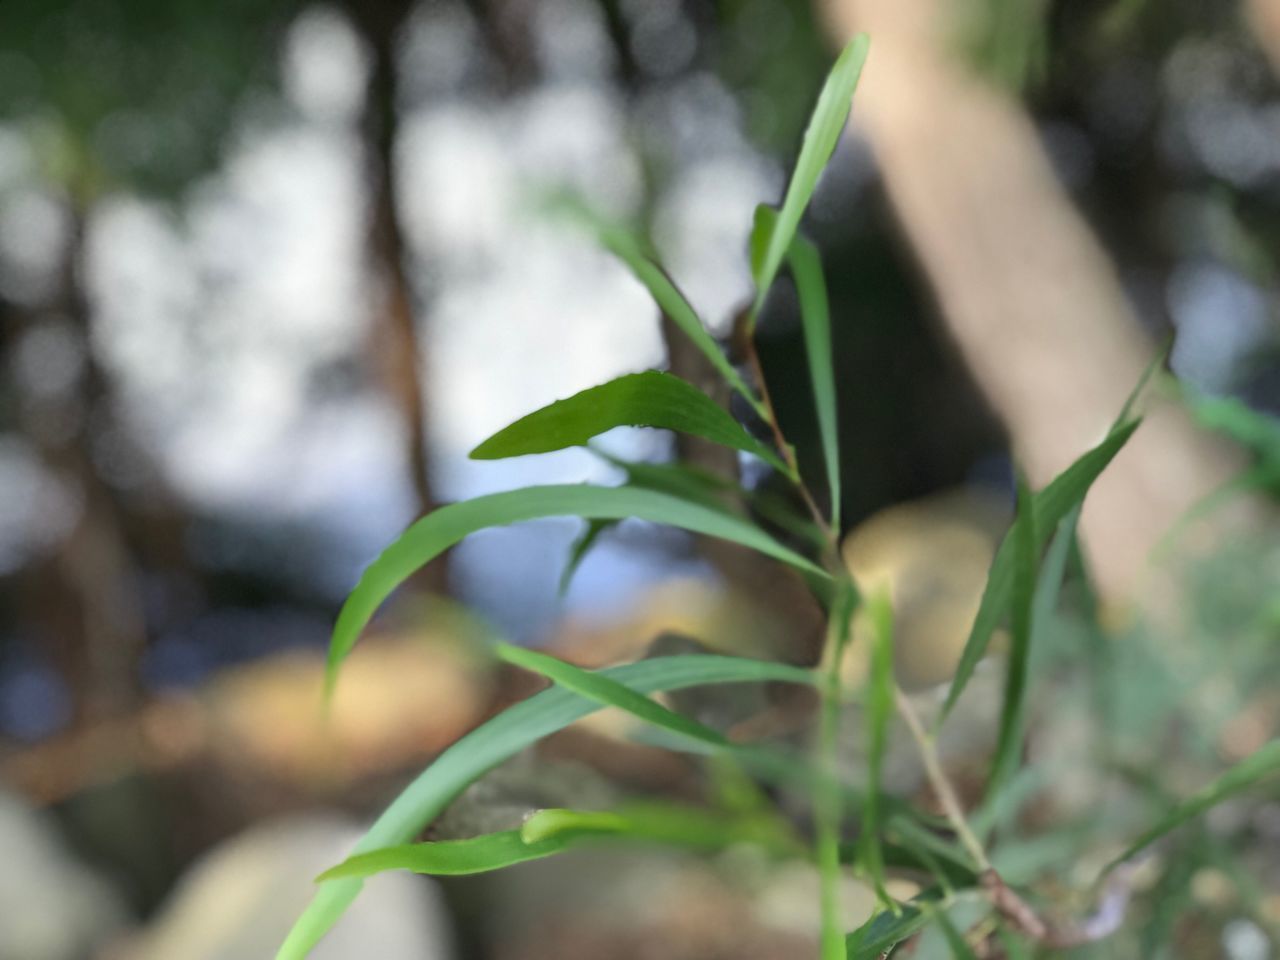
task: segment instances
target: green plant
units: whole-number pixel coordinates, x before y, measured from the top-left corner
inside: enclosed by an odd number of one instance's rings
[[[1014,956],[1033,948],[1072,946],[1106,934],[1086,925],[1049,920],[992,865],[979,820],[991,821],[1019,786],[1026,694],[1037,625],[1051,613],[1076,548],[1075,528],[1086,492],[1138,427],[1128,404],[1107,437],[1038,493],[1019,482],[1016,522],[996,555],[971,635],[936,725],[929,729],[895,685],[892,669],[893,612],[886,596],[863,596],[838,557],[839,507],[823,513],[805,483],[754,362],[754,386],[728,362],[695,313],[640,243],[616,228],[600,227],[601,239],[649,289],[657,302],[750,405],[774,435],[773,448],[760,442],[694,387],[666,373],[627,375],[534,412],[477,446],[474,456],[490,459],[578,446],[616,425],[678,429],[756,456],[790,480],[811,515],[787,523],[810,548],[807,553],[786,545],[718,496],[724,483],[676,468],[628,465],[628,482],[619,487],[559,486],[525,488],[446,506],[416,522],[370,566],[340,612],[330,649],[329,685],[378,605],[414,571],[476,530],[547,516],[573,515],[590,522],[570,561],[576,563],[602,525],[633,516],[742,544],[800,572],[828,611],[825,657],[817,670],[718,654],[661,657],[599,671],[586,671],[541,653],[498,644],[495,656],[552,680],[551,688],[508,709],[448,748],[380,817],[349,859],[322,875],[318,893],[278,954],[278,960],[303,959],[360,891],[362,878],[391,868],[443,875],[481,872],[557,854],[584,844],[633,841],[713,849],[750,843],[779,858],[809,858],[821,875],[822,959],[884,957],[899,943],[934,923],[954,957],[974,956],[977,945],[997,936]],[[752,807],[707,811],[656,802],[608,811],[542,810],[517,829],[453,842],[411,842],[467,785],[526,746],[605,706],[624,710],[651,727],[670,748],[720,757],[754,777],[796,785],[811,797],[813,830],[809,841],[780,812]],[[813,246],[796,232],[819,175],[835,149],[869,46],[860,36],[840,56],[819,100],[781,209],[759,209],[750,245],[756,296],[744,325],[748,339],[772,282],[787,264],[797,284],[831,503],[840,501],[830,326],[821,263]],[[650,695],[695,686],[765,681],[809,685],[819,694],[818,736],[811,757],[760,744],[745,744],[656,702]],[[1008,619],[1012,638],[997,750],[981,808],[971,822],[935,753],[937,732],[971,679],[996,629]],[[845,782],[836,766],[839,713],[852,692],[841,689],[840,664],[855,609],[866,603],[874,626],[870,676],[862,692],[869,768],[859,789]],[[1182,823],[1280,769],[1280,744],[1265,747],[1185,801],[1173,804],[1097,876],[1104,889],[1145,849]],[[887,727],[895,711],[913,737],[945,816],[940,819],[880,790]],[[883,909],[850,933],[839,915],[837,886],[845,870],[856,871],[876,892]],[[936,881],[909,902],[898,902],[886,891],[886,871],[905,865]],[[977,897],[983,916],[965,933],[947,912],[959,895]]]

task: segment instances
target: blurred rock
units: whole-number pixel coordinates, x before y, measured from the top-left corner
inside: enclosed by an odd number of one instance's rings
[[[266,822],[219,846],[192,866],[151,926],[110,952],[107,960],[254,960],[272,957],[314,891],[314,876],[343,859],[362,832],[354,823],[341,818],[315,815]],[[436,886],[429,880],[401,872],[374,876],[342,920],[314,950],[310,960],[449,960],[453,955],[451,928]]]
[[[7,960],[79,960],[125,924],[126,918],[122,897],[84,865],[75,861],[46,817],[29,810],[8,793],[0,792],[0,933],[0,958]]]

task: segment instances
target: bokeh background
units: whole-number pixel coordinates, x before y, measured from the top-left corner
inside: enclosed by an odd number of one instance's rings
[[[467,460],[473,445],[526,411],[623,373],[659,366],[701,375],[637,282],[548,202],[566,191],[646,237],[713,332],[725,338],[752,293],[745,245],[756,203],[778,201],[832,51],[860,28],[874,45],[852,118],[805,225],[823,252],[833,301],[848,527],[892,505],[963,488],[1009,504],[1014,456],[1041,485],[1100,435],[1161,339],[1174,332],[1165,415],[1086,519],[1086,546],[1108,609],[1142,593],[1146,558],[1184,511],[1235,477],[1255,535],[1280,471],[1280,9],[1273,3],[1004,0],[349,0],[331,5],[285,0],[2,0],[0,10],[0,837],[0,959],[268,957],[317,871],[341,856],[358,826],[432,755],[528,684],[487,667],[475,640],[496,633],[596,662],[638,654],[664,628],[804,661],[813,651],[807,600],[735,555],[635,522],[606,533],[561,596],[560,569],[581,524],[553,520],[476,535],[402,591],[352,662],[332,724],[319,722],[320,663],[335,608],[378,549],[432,505],[536,482],[617,481],[619,468],[585,449],[494,463]],[[1107,667],[1131,726],[1110,730],[1135,784],[1152,773],[1143,747],[1183,742],[1187,698],[1199,703],[1197,772],[1275,734],[1278,704],[1266,684],[1280,627],[1274,539],[1222,539],[1177,591],[1181,646],[1149,642]],[[749,952],[705,932],[805,911],[781,894],[769,910],[748,909],[713,876],[685,872],[680,917],[643,920],[688,940],[680,950],[611,920],[580,929],[546,920],[568,900],[590,915],[598,880],[437,888],[403,879],[365,897],[380,911],[326,957],[796,956],[798,933],[781,920]],[[1280,858],[1242,866],[1201,837],[1170,912],[1138,911],[1134,936],[1166,935],[1158,953],[1117,946],[1115,956],[1275,957]],[[822,477],[793,295],[785,279],[768,304],[759,350],[784,422],[816,484]],[[645,753],[622,765],[583,737],[556,749],[572,796],[628,780],[659,790],[685,775]],[[641,462],[683,457],[769,488],[760,465],[723,463],[662,433],[626,430],[602,438],[607,454]],[[1276,806],[1225,848],[1280,838]]]

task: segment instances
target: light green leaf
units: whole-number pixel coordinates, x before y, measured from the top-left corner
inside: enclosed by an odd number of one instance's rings
[[[633,517],[739,543],[795,566],[817,584],[830,578],[821,568],[782,545],[750,523],[720,511],[653,491],[623,487],[610,488],[585,485],[557,485],[534,487],[489,495],[441,507],[412,525],[367,568],[339,614],[330,644],[327,677],[330,690],[336,678],[337,669],[380,604],[415,571],[472,533],[482,529],[550,516],[572,516],[601,520]]]
[[[879,801],[889,725],[895,703],[895,683],[893,669],[893,610],[888,594],[882,593],[868,599],[868,609],[872,621],[870,662],[865,699],[865,719],[868,742],[868,787],[863,810],[863,862],[875,885],[883,885],[884,865],[880,845],[880,816]]]
[[[503,643],[496,646],[495,652],[504,661],[539,674],[570,691],[604,705],[617,707],[652,725],[691,739],[722,748],[732,748],[731,742],[719,732],[657,703],[648,697],[603,674],[582,669],[544,653]]]
[[[322,883],[351,878],[361,879],[391,870],[407,870],[415,873],[438,876],[468,875],[493,871],[513,865],[554,855],[570,848],[576,838],[571,835],[553,836],[533,842],[524,840],[520,830],[512,830],[460,840],[431,842],[393,846],[355,855],[320,875],[316,881]]]
[[[757,295],[752,311],[753,318],[758,315],[766,295],[786,255],[821,174],[833,153],[851,109],[851,101],[869,50],[869,38],[860,33],[845,47],[829,74],[806,130],[797,163],[775,225],[768,233],[767,242],[752,244],[763,248],[763,253],[752,256]]]
[[[475,779],[535,742],[600,709],[600,705],[559,687],[540,693],[505,710],[449,747],[387,808],[354,849],[357,854],[408,843]],[[812,684],[816,679],[810,671],[781,664],[724,656],[686,655],[647,660],[605,670],[602,674],[627,685],[640,694],[720,683],[773,681]],[[363,884],[355,878],[328,882],[318,891],[277,954],[277,960],[302,960],[357,897]]]
[[[495,459],[549,452],[586,444],[591,438],[621,425],[668,429],[698,436],[721,445],[753,454],[785,474],[790,471],[780,457],[746,431],[734,418],[695,386],[669,373],[649,371],[622,376],[548,405],[512,423],[477,446],[469,455],[474,459]]]
[[[1024,478],[1019,472],[1018,479],[1017,515],[1011,535],[1014,541],[1014,565],[1011,607],[1011,645],[1006,674],[1002,710],[995,756],[986,788],[986,796],[989,801],[996,797],[1017,766],[1021,749],[1024,723],[1024,704],[1033,626],[1033,610],[1038,565],[1037,536],[1033,498]],[[1061,561],[1065,564],[1066,546],[1070,542],[1059,535],[1061,547]]]
[[[1045,540],[1067,514],[1082,501],[1093,483],[1127,442],[1142,421],[1136,420],[1113,429],[1101,443],[1084,454],[1033,498],[1037,550],[1042,549]],[[1013,531],[1009,532],[996,553],[980,605],[945,702],[935,726],[940,725],[949,714],[987,650],[992,634],[1010,610],[1015,566]]]
[[[1230,769],[1192,796],[1180,802],[1153,826],[1141,835],[1122,853],[1109,863],[1101,873],[1100,879],[1168,833],[1223,801],[1251,787],[1267,778],[1280,774],[1280,740],[1273,740]]]
[[[797,234],[791,245],[789,261],[798,292],[811,383],[824,455],[831,506],[831,526],[836,531],[840,531],[840,462],[838,444],[837,409],[829,308],[826,285],[819,253],[814,245]]]
[[[694,310],[669,277],[650,257],[642,246],[632,235],[621,229],[602,225],[597,222],[597,231],[602,244],[628,267],[636,278],[646,287],[661,310],[707,358],[731,387],[748,401],[761,417],[767,416],[763,403],[741,378]]]
[[[976,960],[976,956],[968,943],[954,925],[944,909],[938,909],[934,911],[936,920],[951,952],[953,960]]]

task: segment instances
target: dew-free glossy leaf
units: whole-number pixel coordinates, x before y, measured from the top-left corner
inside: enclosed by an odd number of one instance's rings
[[[851,101],[869,50],[869,38],[860,33],[845,47],[829,74],[807,127],[794,171],[775,224],[768,234],[767,243],[762,243],[763,253],[752,257],[758,262],[754,274],[757,292],[752,314],[757,316],[764,299],[786,255],[821,174],[833,153],[851,109]]]
[[[1136,420],[1114,428],[1101,443],[1084,454],[1033,497],[1033,507],[1038,551],[1067,513],[1084,500],[1089,488],[1127,442],[1142,421]],[[941,723],[952,709],[987,650],[992,635],[1010,609],[1015,565],[1013,535],[1011,530],[996,553],[975,620],[937,723]]]
[[[728,447],[753,454],[785,474],[787,468],[780,457],[746,431],[732,416],[696,387],[674,375],[656,370],[622,376],[555,402],[517,420],[478,445],[470,454],[472,459],[496,459],[548,452],[586,444],[593,437],[620,426],[651,427],[689,433]]]
[[[754,525],[723,512],[650,490],[586,485],[554,485],[528,488],[485,496],[441,507],[415,523],[370,564],[340,611],[330,644],[327,680],[331,688],[340,664],[379,605],[415,571],[470,534],[482,529],[552,516],[576,516],[591,520],[637,518],[739,543],[795,566],[817,583],[829,577],[819,567],[774,540]]]
[[[471,732],[447,749],[386,809],[354,849],[356,855],[409,842],[474,780],[535,742],[602,708],[599,704],[555,686],[513,706]],[[605,670],[600,672],[642,694],[711,684],[771,681],[812,684],[815,674],[801,668],[751,659],[706,655],[686,655],[651,659]],[[277,954],[277,960],[302,960],[356,898],[363,885],[357,878],[331,881],[318,890]]]

